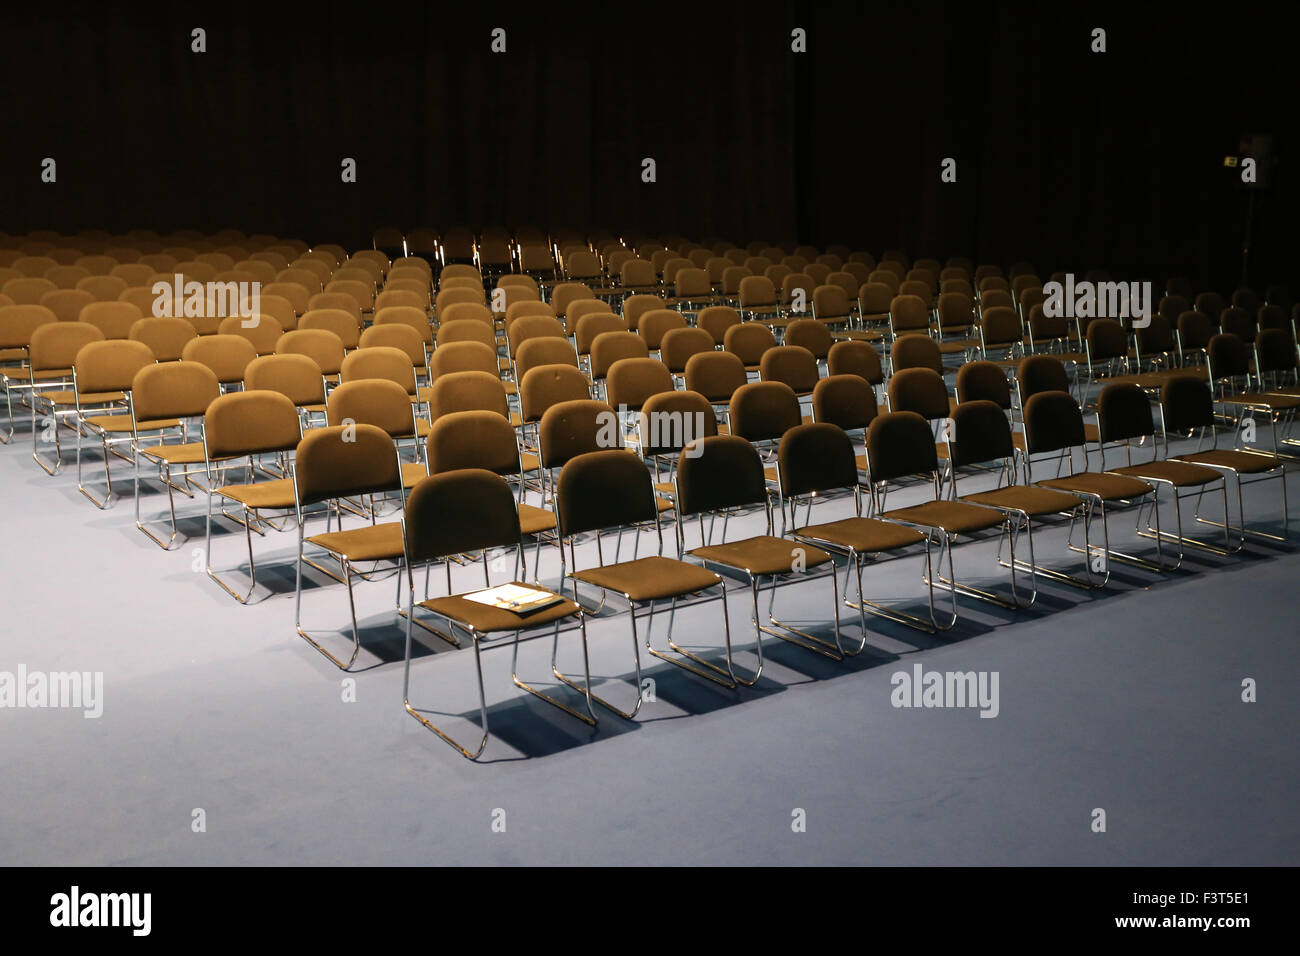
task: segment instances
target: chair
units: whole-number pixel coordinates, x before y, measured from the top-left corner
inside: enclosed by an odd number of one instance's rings
[[[1055,515],[1068,516],[1072,530],[1076,519],[1087,519],[1087,503],[1079,496],[1062,491],[1016,483],[1016,456],[1018,451],[1004,407],[999,402],[980,398],[970,398],[962,401],[952,413],[952,439],[950,443],[951,497],[955,500],[996,509],[1004,515],[1003,538],[1008,544],[1008,558],[1003,562],[999,541],[999,563],[1010,569],[1012,601],[1008,603],[991,592],[979,592],[987,599],[1004,606],[1019,608],[1032,606],[1038,594],[1037,578],[1040,574],[1062,582],[1088,588],[1088,581],[1037,564],[1032,531],[1035,521]],[[999,469],[998,488],[965,496],[958,493],[959,475],[962,469],[973,467],[985,468],[995,463]],[[1016,581],[1016,570],[1024,570],[1030,573],[1031,592],[1027,601],[1021,602]],[[1029,556],[1028,561],[1018,560],[1015,554],[1015,541],[1022,531],[1025,535]],[[977,377],[991,382],[994,373],[1007,385],[1000,368],[990,366],[989,374]],[[967,380],[967,392],[975,391]]]
[[[40,326],[58,323],[57,317],[48,309],[38,305],[11,304],[0,305],[0,363],[19,363],[15,365],[0,365],[0,380],[4,385],[9,426],[0,437],[0,443],[7,444],[13,436],[15,425],[13,409],[13,391],[30,394],[37,386],[33,379],[29,365],[31,337]]]
[[[363,424],[380,428],[388,435],[400,454],[403,440],[410,443],[414,461],[401,463],[402,485],[408,489],[429,473],[427,466],[421,459],[423,450],[421,439],[429,434],[427,422],[422,429],[415,407],[402,384],[385,378],[360,378],[342,383],[330,393],[327,406],[327,426],[334,426]]]
[[[80,320],[99,328],[107,339],[128,339],[133,323],[142,317],[140,310],[130,302],[124,301],[115,302],[94,302],[87,305],[81,311]]]
[[[1171,456],[1170,460],[1211,468],[1233,477],[1237,495],[1239,522],[1237,529],[1239,542],[1234,551],[1243,549],[1247,536],[1285,542],[1289,537],[1289,513],[1285,477],[1285,465],[1276,455],[1250,450],[1223,449],[1217,448],[1217,419],[1214,408],[1213,395],[1207,382],[1195,378],[1177,377],[1165,381],[1160,392],[1161,421],[1167,456],[1169,445],[1169,432],[1202,430],[1201,448],[1194,452]],[[1275,479],[1280,482],[1282,497],[1282,535],[1276,535],[1246,526],[1242,490],[1244,485]],[[1199,496],[1195,521],[1214,526],[1218,523],[1199,515]],[[1225,532],[1231,532],[1230,521],[1226,521]],[[1203,447],[1208,432],[1209,448]]]
[[[1100,470],[1112,474],[1133,477],[1164,489],[1173,500],[1177,530],[1175,534],[1160,531],[1158,517],[1154,528],[1150,525],[1138,534],[1178,545],[1179,551],[1171,570],[1177,569],[1182,562],[1186,545],[1225,555],[1231,552],[1226,477],[1221,471],[1186,461],[1159,460],[1151,401],[1137,384],[1111,383],[1102,389],[1098,399]],[[1224,546],[1220,548],[1182,534],[1181,499],[1195,493],[1199,505],[1200,497],[1216,483],[1222,491]],[[1108,468],[1106,462],[1106,446],[1121,446],[1128,464]],[[1134,463],[1134,448],[1150,448],[1150,455],[1146,461]]]
[[[205,570],[209,577],[242,604],[247,604],[256,586],[256,567],[251,538],[255,522],[260,526],[268,523],[261,517],[264,511],[292,511],[296,508],[292,482],[289,478],[238,482],[224,480],[234,462],[247,459],[251,473],[254,460],[266,454],[285,455],[295,450],[302,437],[302,429],[297,407],[285,396],[273,391],[258,390],[225,394],[212,401],[205,414],[202,444],[206,479],[209,490],[205,538]],[[218,497],[226,501],[232,501],[242,507],[242,517],[234,518],[245,530],[250,581],[248,591],[241,595],[212,566],[212,533],[213,503]]]
[[[521,342],[515,356],[515,377],[520,382],[531,369],[542,366],[562,364],[578,368],[578,357],[573,346],[566,338],[554,337],[534,337]]]
[[[400,522],[377,523],[372,509],[370,523],[349,529],[342,529],[342,510],[337,504],[346,498],[395,493],[404,500],[399,457],[388,434],[380,427],[364,424],[325,427],[308,432],[297,446],[292,467],[291,496],[298,529],[295,583],[295,627],[299,635],[341,670],[350,670],[361,650],[353,591],[354,565],[395,563],[400,571],[405,561],[404,535]],[[334,655],[306,630],[302,621],[302,582],[307,543],[322,550],[324,555],[339,562],[343,582],[348,590],[353,651],[347,663]],[[339,529],[305,537],[306,508],[324,504],[328,513],[339,515]]]
[[[1159,519],[1156,487],[1145,481],[1127,476],[1087,470],[1087,441],[1081,409],[1072,395],[1062,390],[1039,391],[1029,396],[1022,407],[1025,430],[1026,453],[1024,462],[1026,483],[1067,492],[1083,498],[1089,505],[1083,525],[1087,580],[1094,587],[1104,587],[1109,581],[1112,561],[1122,561],[1151,570],[1161,570],[1159,565],[1118,551],[1110,546],[1107,516],[1107,505],[1152,505],[1157,527]],[[1032,475],[1033,458],[1048,455],[1058,462],[1057,477],[1034,481]],[[1104,541],[1100,548],[1090,542],[1090,527],[1094,514],[1100,514]],[[1084,470],[1073,472],[1075,448],[1082,452]],[[1102,576],[1099,584],[1092,584],[1094,573]],[[1157,555],[1159,559],[1161,543],[1157,537]],[[1070,550],[1079,550],[1073,543],[1071,534]],[[1062,469],[1070,473],[1061,476]]]
[[[648,351],[653,353],[659,351],[664,335],[672,330],[681,330],[687,328],[686,316],[676,310],[660,308],[647,311],[640,315],[636,328],[638,333],[645,339]]]
[[[195,362],[205,365],[213,371],[223,388],[235,385],[242,385],[246,368],[258,355],[250,340],[239,335],[229,334],[217,334],[195,338],[186,343],[181,356],[182,361]]]
[[[858,647],[846,650],[840,640],[839,593],[836,568],[832,556],[819,548],[774,535],[773,517],[761,459],[751,444],[733,435],[698,438],[683,449],[677,462],[676,489],[679,540],[684,542],[687,520],[694,515],[698,522],[700,546],[688,552],[708,567],[724,568],[746,579],[750,589],[758,666],[750,680],[737,679],[751,687],[762,674],[762,635],[767,633],[837,661],[861,652],[867,639],[864,625]],[[776,589],[782,584],[809,579],[809,570],[825,567],[832,582],[833,643],[779,621],[773,613]],[[728,516],[761,507],[766,515],[766,533],[727,542]],[[762,582],[769,582],[768,624],[761,623],[759,595]],[[714,543],[712,534],[706,535],[703,518],[707,513],[712,529],[718,516],[723,518],[721,540]]]
[[[337,380],[344,357],[343,343],[336,334],[326,329],[298,329],[284,333],[278,342],[276,350],[277,354],[293,354],[306,356],[313,360],[328,383]]]
[[[850,572],[857,580],[857,602],[844,602],[859,612],[864,642],[867,633],[864,614],[870,613],[932,633],[953,625],[940,625],[935,613],[931,567],[931,536],[906,525],[863,516],[859,466],[851,440],[844,430],[826,421],[793,426],[781,442],[778,470],[778,486],[782,501],[789,503],[793,537],[847,558],[844,589],[847,594]],[[870,555],[905,552],[917,545],[925,546],[924,581],[928,588],[928,620],[865,598],[862,574],[863,561]],[[797,513],[800,502],[807,501],[810,515],[812,501],[836,493],[850,492],[854,506],[852,516],[815,524],[797,525]]]
[[[206,365],[178,360],[148,366],[140,370],[134,378],[131,389],[132,445],[134,472],[135,521],[138,529],[165,550],[169,550],[179,534],[173,493],[178,490],[188,497],[193,497],[192,467],[203,465],[206,461],[202,441],[192,441],[186,420],[202,417],[213,400],[220,396],[220,382]],[[141,460],[158,467],[160,478],[168,491],[171,533],[166,542],[154,535],[141,517],[140,470]],[[179,486],[172,480],[173,469],[179,469],[186,486]],[[179,442],[168,442],[168,432],[176,431]],[[158,443],[145,445],[144,435]],[[182,422],[178,429],[171,423]]]
[[[759,372],[763,354],[770,349],[776,347],[775,337],[770,327],[764,323],[747,321],[727,329],[724,337],[723,350],[739,356],[747,372]]]
[[[245,368],[245,390],[275,390],[290,399],[305,417],[326,414],[326,395],[325,380],[320,368],[310,356],[299,354],[277,353],[256,358]]]
[[[476,602],[463,594],[450,594],[451,559],[468,552],[482,552],[485,578],[490,584],[488,552],[496,548],[521,548],[519,520],[509,488],[500,476],[482,469],[464,469],[430,476],[412,490],[401,526],[407,577],[406,638],[403,693],[405,711],[470,760],[482,755],[488,739],[488,716],[482,673],[481,644],[494,633],[514,632],[513,682],[517,685],[592,726],[597,720],[592,705],[585,619],[577,603],[562,599],[557,603],[525,615]],[[478,681],[482,738],[472,752],[430,721],[422,710],[413,706],[410,699],[411,629],[417,607],[446,621],[448,632],[457,627],[473,640]],[[577,688],[584,694],[586,714],[529,685],[518,678],[518,645],[522,631],[553,625],[552,671],[560,678],[557,657],[561,622],[576,618],[583,643],[584,685]],[[414,603],[414,568],[441,560],[447,570],[449,596]]]
[[[641,673],[636,618],[639,610],[648,609],[652,616],[656,602],[669,601],[673,612],[679,600],[718,587],[722,611],[726,657],[725,669],[673,643],[670,622],[667,647],[681,657],[654,648],[649,624],[644,645],[651,655],[733,690],[740,682],[732,666],[730,633],[724,582],[720,576],[694,564],[663,556],[663,537],[651,477],[641,461],[621,450],[611,449],[584,453],[569,460],[560,471],[557,493],[561,548],[567,540],[570,552],[563,576],[570,582],[578,604],[578,582],[600,589],[605,599],[611,594],[620,595],[627,605],[634,652],[636,703],[627,711],[592,693],[592,699],[626,719],[633,719],[641,706]],[[609,532],[631,530],[636,534],[649,527],[657,537],[658,553],[605,564],[602,540]],[[576,535],[594,532],[598,565],[579,570],[574,545]],[[556,669],[554,676],[577,689],[584,690]]]
[[[34,461],[50,476],[57,474],[62,468],[62,450],[59,426],[76,429],[77,403],[74,363],[82,348],[89,343],[105,341],[102,332],[94,326],[79,322],[56,322],[35,327],[30,336],[28,378],[31,413],[32,455]],[[115,391],[87,398],[89,404],[109,404],[122,400],[123,394]],[[55,460],[48,464],[40,455],[41,440],[54,443]],[[38,420],[43,418],[45,427],[38,427]],[[52,387],[50,391],[41,390],[37,386]]]
[[[101,510],[111,503],[113,489],[109,458],[112,446],[130,441],[131,417],[125,404],[135,376],[140,370],[154,363],[154,357],[145,345],[125,340],[90,341],[79,350],[73,364],[72,399],[75,412],[74,426],[77,434],[76,465],[78,490]],[[101,500],[89,489],[83,475],[82,434],[100,439],[107,492]],[[60,398],[43,393],[57,407],[62,403]]]
[[[128,334],[131,340],[138,341],[148,346],[160,363],[180,360],[187,344],[199,335],[193,325],[187,320],[182,318],[146,316],[134,322]]]
[[[816,356],[806,348],[798,345],[773,346],[762,353],[760,361],[760,380],[765,382],[772,381],[782,382],[790,387],[798,397],[808,397],[820,379]]]

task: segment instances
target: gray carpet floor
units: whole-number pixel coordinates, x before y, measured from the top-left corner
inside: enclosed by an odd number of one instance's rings
[[[655,694],[632,723],[606,713],[592,730],[511,685],[509,642],[483,653],[492,738],[480,763],[466,761],[402,710],[403,632],[393,615],[394,578],[357,584],[364,640],[355,675],[344,675],[294,633],[293,533],[255,539],[262,585],[253,606],[239,606],[201,572],[202,521],[185,517],[177,549],[165,553],[134,528],[130,496],[99,512],[78,493],[71,469],[51,479],[34,466],[25,429],[0,451],[0,498],[5,504],[0,670],[103,672],[103,716],[93,720],[74,709],[0,709],[0,860],[10,864],[941,864],[1080,865],[1295,864],[1300,861],[1300,776],[1295,749],[1300,725],[1300,650],[1294,618],[1300,561],[1291,547],[1254,542],[1232,558],[1190,551],[1182,570],[1163,575],[1117,566],[1111,587],[1093,594],[1043,580],[1036,607],[1016,613],[962,598],[959,626],[936,637],[870,617],[867,651],[840,665],[769,637],[759,686],[731,692],[642,654]],[[416,646],[411,696],[462,740],[477,742],[473,650]],[[891,677],[920,663],[925,670],[997,673],[998,716],[983,720],[975,708],[895,708]],[[631,644],[625,618],[605,613],[590,622],[591,665],[601,692],[631,698]],[[304,616],[337,653],[350,650],[344,589],[310,571]],[[919,561],[909,558],[868,569],[867,591],[896,600],[920,600]],[[790,619],[826,622],[831,590],[825,578],[782,589],[777,607]],[[679,610],[677,640],[716,655],[722,637],[717,603]],[[1003,586],[992,541],[967,544],[955,554],[960,577]],[[738,666],[756,663],[747,591],[733,590],[729,605]],[[549,688],[549,638],[523,643],[520,676]],[[1278,484],[1247,489],[1249,517],[1279,528]],[[1039,560],[1068,570],[1075,562],[1059,526],[1036,536]],[[219,567],[243,562],[243,535],[225,521],[215,542]],[[1125,550],[1147,550],[1129,515],[1112,517],[1112,541]],[[561,638],[562,664],[579,668],[577,635]],[[142,497],[147,514],[161,515],[167,500],[154,485]],[[559,575],[555,549],[543,550],[543,578]],[[817,517],[848,515],[846,502],[819,505]],[[477,587],[482,577],[459,570],[457,588]],[[1244,679],[1257,683],[1257,701],[1241,701]],[[922,500],[923,489],[911,489],[890,505]],[[845,617],[845,639],[859,636],[856,617]],[[202,514],[199,499],[180,504],[185,515]],[[963,479],[963,492],[986,486],[988,479]],[[1105,832],[1094,832],[1095,810],[1105,810]],[[113,462],[120,482],[130,466]]]

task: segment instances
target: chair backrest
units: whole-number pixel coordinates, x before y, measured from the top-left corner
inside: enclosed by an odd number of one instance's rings
[[[651,351],[659,350],[664,335],[670,330],[687,328],[686,317],[678,311],[664,308],[659,308],[646,311],[639,317],[636,331],[646,340],[647,348]]]
[[[386,379],[377,378],[346,381],[331,392],[328,399],[327,418],[330,425],[358,424],[362,423],[380,428],[392,438],[408,438],[417,434],[413,406],[405,389],[397,383]]]
[[[1072,395],[1065,391],[1051,390],[1036,393],[1026,399],[1023,410],[1025,430],[1026,451],[1030,455],[1064,450],[1085,445],[1086,437],[1081,409]]]
[[[326,396],[322,372],[313,359],[306,355],[296,354],[274,354],[259,357],[250,362],[245,371],[244,381],[246,390],[271,390],[285,395],[299,407],[324,404]]]
[[[1023,337],[1023,331],[1020,318],[1012,307],[1006,306],[993,306],[982,309],[980,321],[981,337],[985,348],[994,349],[1009,348],[1020,343]]]
[[[372,425],[359,423],[314,429],[308,432],[298,444],[293,463],[293,476],[298,500],[301,506],[334,499],[402,490],[401,468],[393,441],[383,429]],[[443,516],[447,521],[455,520],[449,511]],[[409,529],[410,514],[408,509],[406,516]]]
[[[192,418],[204,415],[208,407],[220,394],[220,384],[215,375],[207,366],[192,362],[172,361],[143,367],[132,381],[132,408],[137,422],[178,418]]]
[[[299,330],[328,330],[338,336],[345,349],[356,349],[359,345],[360,325],[357,319],[349,311],[333,308],[323,308],[319,309],[311,309],[303,315],[299,321]]]
[[[868,428],[866,443],[870,477],[873,483],[892,481],[909,475],[934,473],[939,468],[933,433],[927,420],[916,412],[895,410],[877,417]]]
[[[671,329],[666,332],[660,344],[660,358],[672,373],[683,373],[690,359],[697,354],[714,352],[714,338],[704,329],[687,327]]]
[[[567,338],[547,336],[528,339],[519,345],[516,356],[516,376],[520,379],[527,375],[528,371],[536,367],[561,364],[578,367],[578,356]]]
[[[1193,376],[1175,376],[1166,380],[1161,387],[1160,399],[1163,425],[1166,431],[1186,431],[1215,425],[1213,394],[1208,382]]]
[[[745,385],[748,379],[744,364],[738,356],[729,352],[710,351],[693,354],[687,361],[685,367],[685,380],[686,388],[704,395],[711,403],[728,403],[737,389]]]
[[[499,378],[488,373],[476,371],[464,371],[436,376],[430,390],[429,408],[431,420],[451,412],[471,410],[481,410],[492,411],[508,419],[509,415],[507,398],[504,386]]]
[[[575,328],[575,342],[578,355],[589,355],[594,341],[597,336],[606,332],[616,331],[628,331],[627,322],[621,317],[611,313],[596,312],[584,314],[577,322]]]
[[[1207,347],[1208,362],[1212,379],[1217,380],[1232,377],[1245,376],[1249,374],[1249,353],[1242,339],[1237,335],[1230,333],[1220,333],[1211,338]]]
[[[667,391],[657,393],[646,398],[641,408],[639,423],[640,451],[643,456],[677,455],[693,440],[718,434],[716,417],[707,398],[699,393],[688,391]]]
[[[30,344],[33,332],[42,325],[55,324],[59,320],[50,310],[37,304],[11,304],[0,305],[0,349],[26,349]]]
[[[538,429],[540,465],[544,468],[550,469],[561,466],[577,456],[593,451],[622,447],[623,436],[617,415],[607,403],[586,399],[554,403],[542,415]]]
[[[678,493],[677,513],[682,516],[766,503],[767,497],[764,470],[759,454],[750,443],[734,435],[714,435],[693,441],[679,456],[676,471]]]
[[[86,291],[75,289],[56,289],[44,293],[41,297],[39,303],[54,312],[60,321],[78,321],[82,310],[88,305],[96,301],[92,295]]]
[[[339,373],[344,356],[343,344],[337,335],[325,329],[298,329],[284,333],[276,347],[277,354],[295,354],[308,356],[314,361],[324,375],[335,375]]]
[[[518,548],[520,539],[519,516],[510,487],[502,476],[479,468],[462,468],[419,479],[408,495],[403,522],[406,533],[407,562],[411,563],[435,561],[440,558],[493,548]]]
[[[796,394],[787,384],[775,381],[748,383],[734,391],[729,404],[730,432],[751,442],[770,441],[778,439],[788,430],[800,424],[802,419]]]
[[[521,417],[524,422],[538,422],[548,408],[561,402],[590,399],[590,384],[585,375],[575,366],[565,364],[535,366],[523,375],[518,386]]]
[[[436,349],[430,359],[430,377],[435,380],[441,376],[466,371],[475,371],[485,373],[495,377],[499,377],[499,364],[495,349],[478,341],[448,341]]]
[[[783,496],[791,497],[856,487],[858,483],[858,467],[852,444],[846,432],[834,424],[824,423],[797,424],[782,435],[778,451],[778,478]]]
[[[416,395],[416,381],[414,368],[410,357],[400,349],[389,347],[372,347],[354,351],[345,357],[340,368],[340,378],[343,383],[368,379],[383,379],[394,383],[405,389],[408,396]]]
[[[790,323],[786,330],[785,341],[786,346],[799,346],[809,351],[818,360],[825,360],[834,343],[831,332],[820,319],[800,319]]]
[[[1002,407],[993,401],[975,399],[961,402],[952,413],[953,426],[949,450],[950,463],[955,467],[959,467],[1012,458],[1015,453],[1010,424]]]
[[[1142,389],[1136,384],[1112,383],[1103,387],[1098,397],[1097,415],[1100,440],[1102,444],[1154,435],[1155,429],[1150,400]]]
[[[852,374],[829,375],[818,381],[812,393],[813,416],[815,421],[834,424],[846,430],[866,428],[878,413],[877,401],[873,386],[860,376]]]
[[[427,441],[427,458],[430,474],[438,474],[468,468],[481,468],[499,475],[517,475],[521,469],[519,451],[514,428],[498,414],[486,411],[466,411],[447,414],[439,418],[431,428]]]
[[[220,382],[224,384],[242,383],[247,366],[258,356],[251,342],[242,336],[230,334],[217,334],[190,339],[182,350],[181,360],[201,363],[212,369]]]
[[[924,368],[941,375],[943,370],[942,355],[938,344],[926,334],[907,334],[896,337],[891,348],[891,361],[895,375],[900,371],[915,368]]]
[[[204,440],[208,460],[213,462],[261,454],[295,450],[302,437],[301,424],[297,408],[291,400],[278,392],[262,390],[229,393],[216,397],[207,408],[204,424]]]
[[[656,358],[624,358],[613,363],[608,369],[606,379],[606,391],[609,402],[617,408],[638,411],[648,398],[657,393],[674,391],[674,386],[671,374],[665,365]]]
[[[1256,375],[1275,372],[1294,372],[1297,367],[1297,359],[1296,342],[1292,339],[1290,329],[1260,329],[1255,340],[1256,365]]]
[[[87,342],[77,353],[73,364],[76,388],[79,394],[129,391],[138,371],[156,362],[152,353],[143,343],[119,339]]]
[[[760,376],[762,381],[779,381],[788,385],[798,394],[809,394],[819,381],[819,376],[816,358],[812,352],[800,345],[784,345],[771,348],[765,351],[760,360]]]
[[[558,507],[557,514],[561,533],[564,537],[657,519],[657,510],[650,473],[638,458],[618,450],[602,450],[585,453],[569,460],[560,471],[557,492]]]
[[[1086,343],[1089,357],[1094,362],[1126,357],[1128,349],[1127,336],[1122,325],[1117,320],[1108,318],[1097,318],[1088,323],[1086,335]]]
[[[835,342],[827,354],[828,375],[852,374],[860,376],[872,385],[880,385],[884,379],[882,364],[875,348],[866,342],[856,341]]]
[[[894,411],[911,411],[930,421],[947,418],[949,410],[948,393],[942,377],[930,368],[909,368],[895,373],[889,381],[889,408]]]
[[[80,350],[89,343],[104,341],[104,335],[98,328],[87,323],[66,321],[40,325],[31,332],[29,358],[31,368],[34,373],[71,369]]]
[[[426,366],[426,343],[419,331],[403,323],[391,323],[384,325],[375,324],[362,331],[359,341],[360,350],[379,347],[395,348],[403,352],[417,369]]]
[[[649,349],[644,339],[635,332],[610,331],[602,333],[596,336],[591,345],[590,369],[593,380],[600,380],[606,377],[609,371],[616,362],[632,358],[648,358]]]
[[[755,367],[759,365],[763,354],[768,350],[775,347],[775,338],[770,328],[762,322],[745,322],[727,329],[724,338],[724,350],[737,355],[746,367]]]
[[[1032,396],[1041,392],[1054,391],[1068,392],[1070,387],[1069,379],[1064,366],[1060,359],[1050,355],[1030,355],[1021,359],[1017,366],[1016,380],[1022,403],[1027,403]]]
[[[1012,408],[1011,388],[1005,373],[997,364],[987,361],[968,362],[958,369],[955,385],[958,402],[977,401],[991,401],[1003,410]]]
[[[860,314],[865,318],[883,319],[887,317],[890,311],[890,306],[895,293],[894,287],[886,282],[879,281],[876,277],[879,273],[872,273],[872,278],[860,286],[858,296]]]

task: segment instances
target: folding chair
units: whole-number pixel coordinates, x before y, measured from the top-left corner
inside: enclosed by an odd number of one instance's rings
[[[514,633],[512,674],[514,684],[593,727],[597,722],[592,700],[585,617],[579,605],[562,597],[555,605],[524,614],[483,604],[451,591],[450,560],[458,555],[477,551],[482,553],[485,584],[490,585],[488,552],[496,548],[520,548],[520,529],[512,495],[503,478],[483,469],[465,469],[430,476],[412,489],[401,526],[408,585],[403,693],[405,711],[467,758],[476,759],[485,749],[489,734],[480,646],[498,632]],[[482,735],[477,748],[471,751],[438,727],[410,700],[412,628],[417,607],[444,620],[449,631],[456,627],[471,637],[474,645]],[[584,695],[585,714],[518,678],[518,647],[523,632],[553,626],[552,670],[558,677],[558,643],[562,623],[576,618],[582,640],[584,686],[562,677]],[[440,561],[448,568],[448,596],[415,603],[414,569]]]

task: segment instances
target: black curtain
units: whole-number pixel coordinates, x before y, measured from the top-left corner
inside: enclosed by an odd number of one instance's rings
[[[0,229],[237,228],[360,247],[376,226],[518,225],[604,227],[618,231],[803,241],[998,261],[1027,258],[1043,272],[1104,264],[1120,275],[1185,275],[1229,289],[1239,281],[1248,205],[1252,216],[1252,281],[1295,281],[1293,227],[1300,210],[1294,176],[1284,162],[1269,172],[1270,186],[1248,193],[1222,161],[1247,134],[1269,134],[1283,162],[1296,150],[1297,76],[1280,11],[1237,4],[865,3],[728,2],[463,4],[390,2],[70,4],[3,11],[4,147],[0,152]],[[41,160],[57,160],[57,184],[40,183]],[[1092,28],[1107,30],[1107,53],[1090,52]],[[340,182],[344,157],[357,160],[357,183]],[[506,29],[506,53],[491,53],[491,30]],[[957,161],[957,182],[940,182],[940,162]],[[207,33],[207,53],[190,52],[194,27]],[[806,30],[807,53],[790,50],[794,28]],[[641,181],[645,158],[655,160],[657,182]]]

